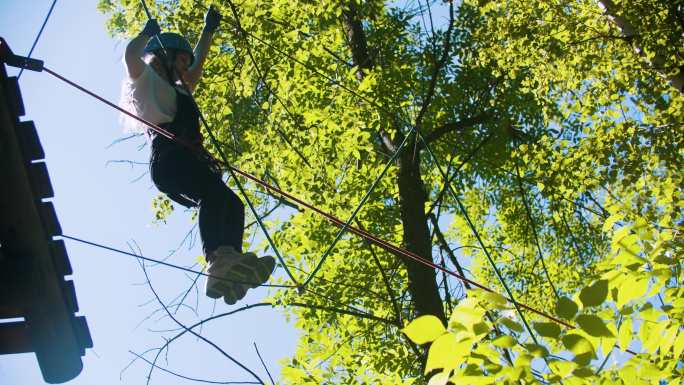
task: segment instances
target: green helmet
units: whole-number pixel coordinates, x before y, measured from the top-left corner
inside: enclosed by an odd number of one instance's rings
[[[189,53],[191,57],[191,65],[194,61],[194,53],[188,41],[182,35],[171,32],[163,32],[151,38],[150,39],[144,49],[144,53],[150,53],[162,49],[162,48],[182,51]],[[163,46],[163,48],[159,43],[160,39]]]

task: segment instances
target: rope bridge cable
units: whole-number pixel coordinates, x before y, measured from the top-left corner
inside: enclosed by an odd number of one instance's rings
[[[73,241],[121,254],[137,258],[138,259],[156,263],[179,270],[217,279],[227,282],[245,284],[251,285],[255,282],[248,282],[216,276],[209,274],[180,266],[163,261],[139,255],[134,253],[128,252],[108,246],[97,243],[68,235],[62,233],[61,237]],[[289,285],[269,284],[260,284],[259,287],[290,288],[296,288],[296,286]]]
[[[493,289],[433,263],[418,255],[381,239],[370,233],[350,225],[347,230],[360,236],[394,254],[409,258],[450,275],[462,281],[489,292],[496,293]],[[154,131],[192,150],[197,150],[196,147],[176,137],[171,133],[156,125],[126,110],[51,70],[43,66],[44,71],[117,110],[145,124]],[[284,191],[267,183],[251,174],[229,165],[230,170],[258,184],[267,189],[317,213],[339,226],[343,226],[345,222],[338,218]],[[507,301],[517,305],[538,315],[569,328],[575,328],[575,326],[553,316],[507,297],[505,297]]]
[[[221,157],[225,165],[229,166],[228,169],[238,188],[255,218],[268,242],[273,251],[285,270],[287,274],[294,283],[299,287],[299,283],[285,263],[283,258],[265,226],[235,173],[230,166],[228,159],[218,142],[204,116],[184,80],[182,76],[178,76],[184,89],[190,97],[193,103],[196,107],[201,121],[205,128],[214,147]],[[152,20],[151,14],[146,4],[145,0],[140,0],[148,19]],[[154,35],[162,50],[164,56],[167,56],[167,51],[158,35]]]
[[[362,95],[338,81],[322,72],[315,67],[305,63],[280,49],[267,41],[264,40],[252,33],[243,29],[240,24],[236,9],[233,3],[229,0],[227,0],[236,19],[236,23],[235,26],[239,32],[243,32],[263,44],[274,50],[283,56],[307,68],[319,76],[342,88],[343,90],[372,105],[388,115],[394,115],[393,113],[374,101]],[[398,118],[403,121],[408,125],[412,127],[412,130],[417,130],[417,127],[401,117]],[[444,176],[446,185],[450,184],[446,175],[442,172]],[[497,267],[493,263],[490,259],[493,269],[497,270]],[[433,155],[432,156],[438,166],[439,166],[439,162]],[[507,287],[507,284],[502,280],[503,285]],[[309,283],[311,277],[305,282]],[[483,143],[490,138],[488,137]],[[479,238],[478,234],[474,235]],[[507,291],[511,291],[510,290],[506,287]]]
[[[25,57],[30,58],[39,40],[48,21],[51,15],[56,4],[57,0],[53,0],[53,1],[48,12],[36,37],[31,47],[27,56]],[[25,68],[21,68],[19,73],[17,76],[17,80],[19,80]]]

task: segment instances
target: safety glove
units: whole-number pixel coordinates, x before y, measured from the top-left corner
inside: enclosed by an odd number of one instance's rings
[[[143,29],[140,34],[145,35],[151,37],[161,32],[161,29],[156,19],[149,19],[146,23],[144,28]]]
[[[204,31],[212,33],[218,28],[222,17],[220,13],[211,5],[205,16],[205,22]]]

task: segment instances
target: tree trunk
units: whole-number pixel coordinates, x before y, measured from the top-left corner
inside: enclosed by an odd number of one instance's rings
[[[420,171],[420,151],[413,155],[413,146],[411,142],[401,155],[398,162],[399,170],[398,180],[399,190],[399,203],[403,228],[403,237],[404,245],[407,249],[433,263],[431,239],[428,226],[428,219],[425,213],[425,205],[427,196],[425,192]],[[411,259],[404,258],[404,263],[409,277],[408,288],[414,302],[415,310],[418,316],[429,314],[436,316],[446,323],[446,318],[436,281],[436,273],[434,269]]]
[[[432,248],[425,207],[426,198],[420,171],[420,153],[413,154],[414,143],[408,143],[397,162],[399,169],[398,183],[399,187],[399,205],[403,227],[403,239],[406,249],[432,262]],[[446,319],[434,269],[408,258],[403,258],[403,262],[408,274],[408,289],[415,307],[416,315],[434,315],[446,323]],[[354,64],[358,66],[357,77],[361,81],[364,75],[363,70],[372,68],[372,60],[370,56],[360,18],[354,2],[350,0],[347,10],[343,12],[343,22],[348,42],[352,53]],[[397,147],[383,131],[383,143],[388,151],[394,151]],[[404,138],[398,135],[397,143]]]

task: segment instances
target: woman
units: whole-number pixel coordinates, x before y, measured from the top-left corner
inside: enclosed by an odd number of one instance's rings
[[[160,33],[160,28],[156,20],[149,20],[140,34],[128,43],[125,53],[125,63],[128,76],[124,84],[123,104],[143,118],[169,131],[187,145],[182,145],[148,130],[151,140],[150,174],[157,188],[176,202],[187,207],[199,207],[199,228],[209,275],[206,284],[206,295],[212,298],[224,297],[226,303],[233,304],[245,296],[247,290],[258,286],[267,281],[275,266],[273,257],[258,258],[254,253],[242,253],[242,241],[244,229],[244,206],[240,199],[223,183],[220,172],[215,171],[207,157],[198,154],[206,154],[202,144],[197,106],[186,90],[193,91],[198,84],[214,32],[220,23],[221,16],[214,8],[210,8],[205,17],[205,25],[194,52],[185,38],[175,33]]]

